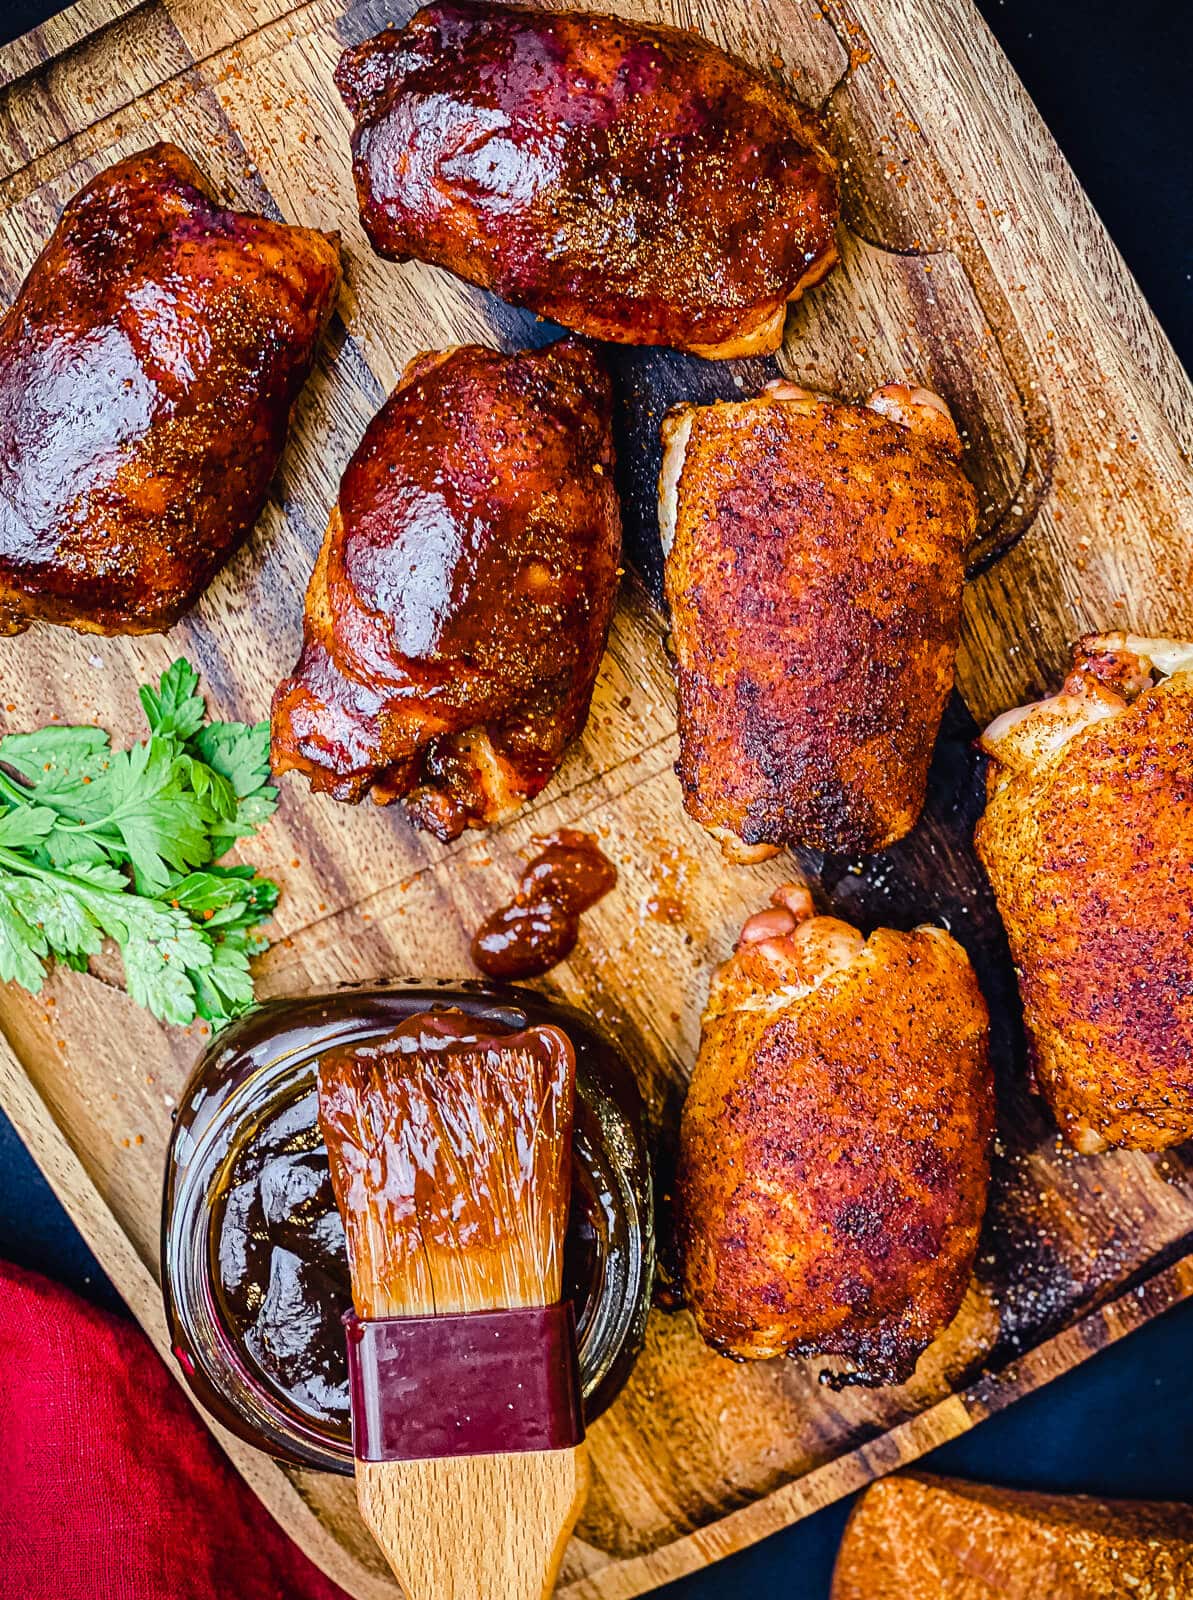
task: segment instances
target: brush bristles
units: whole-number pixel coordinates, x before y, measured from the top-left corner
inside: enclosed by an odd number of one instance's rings
[[[562,1254],[570,1197],[572,1108],[574,1066],[570,1043],[557,1029],[542,1027],[520,1034],[413,1051],[406,1038],[322,1058],[319,1073],[320,1120],[326,1140],[334,1190],[344,1218],[356,1313],[364,1318],[451,1313],[557,1303],[562,1294]]]

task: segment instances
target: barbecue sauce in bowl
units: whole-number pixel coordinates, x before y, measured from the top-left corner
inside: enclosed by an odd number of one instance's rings
[[[567,1033],[577,1060],[571,1208],[564,1256],[564,1292],[574,1304],[587,1420],[607,1407],[629,1373],[644,1331],[654,1261],[650,1177],[636,1087],[626,1062],[581,1014],[524,991],[478,985],[348,990],[258,1007],[214,1040],[191,1078],[171,1143],[163,1217],[164,1292],[176,1356],[194,1393],[224,1425],[283,1460],[345,1472],[353,1468],[342,1312],[352,1303],[347,1257],[318,1120],[316,1073],[322,1051],[385,1038],[414,1016],[464,1010],[485,1033],[550,1024]]]

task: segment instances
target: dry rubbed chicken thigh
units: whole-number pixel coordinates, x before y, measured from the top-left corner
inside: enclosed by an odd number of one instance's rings
[[[892,385],[877,390],[864,405],[847,404],[778,380],[751,401],[675,407],[664,420],[659,509],[679,692],[680,778],[688,813],[719,837],[726,854],[739,861],[759,860],[792,843],[837,852],[878,852],[910,831],[922,808],[931,753],[953,679],[966,551],[976,529],[976,495],[958,464],[962,446],[944,401],[927,391]]]
[[[300,770],[316,789],[355,802],[369,789],[381,804],[403,797],[415,821],[445,840],[497,820],[543,788],[585,721],[615,599],[621,533],[612,473],[611,384],[596,351],[569,338],[543,350],[507,355],[472,346],[417,357],[367,431],[345,474],[307,595],[302,657],[273,697],[272,753],[275,771]]]
[[[391,258],[426,260],[592,337],[630,344],[669,344],[714,358],[772,351],[781,344],[786,303],[826,274],[836,260],[837,185],[816,117],[768,77],[689,32],[610,16],[444,0],[420,10],[404,29],[387,31],[343,54],[335,78],[355,121],[352,146],[362,221],[376,250]]]
[[[252,527],[264,503],[285,439],[291,408],[311,368],[340,280],[338,242],[317,232],[219,208],[202,174],[182,151],[163,143],[106,169],[72,200],[0,327],[0,626],[0,632],[17,633],[38,619],[103,633],[163,632],[191,606]]]
[[[976,830],[975,845],[993,886],[1017,968],[1035,1078],[1068,1141],[1086,1154],[1111,1146],[1157,1150],[1193,1137],[1193,644],[1118,634],[1084,637],[1075,648],[1072,669],[1059,695],[1002,715],[987,729],[980,743],[991,759],[986,810]]]
[[[685,1297],[706,1340],[725,1354],[745,1358],[822,1354],[844,1357],[853,1366],[848,1380],[875,1384],[902,1381],[956,1313],[967,1288],[986,1202],[994,1108],[986,1007],[966,954],[943,929],[922,926],[907,934],[882,928],[866,939],[848,923],[814,914],[808,890],[789,885],[744,926],[736,951],[713,977],[698,1056],[682,1118],[676,1199]]]

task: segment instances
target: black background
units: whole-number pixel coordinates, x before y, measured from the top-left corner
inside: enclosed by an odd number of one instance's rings
[[[1193,5],[1187,0],[1136,0],[1130,7],[1099,0],[979,0],[979,8],[1017,69],[1185,362],[1193,368],[1193,139],[1190,135],[1193,65]],[[931,1469],[1003,1484],[1114,1495],[1193,1500],[1193,1384],[1188,1377],[1193,1340],[1193,1302],[1189,1302],[926,1460]],[[673,1600],[826,1599],[833,1556],[848,1507],[846,1502],[663,1592]],[[0,1255],[63,1279],[101,1303],[120,1305],[9,1127],[0,1117]],[[42,0],[0,0],[0,38],[16,36],[58,8]]]

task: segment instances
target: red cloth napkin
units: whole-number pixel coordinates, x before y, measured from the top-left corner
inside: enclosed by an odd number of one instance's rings
[[[84,1303],[64,1288],[0,1262],[0,1597],[9,1600],[348,1600],[290,1541],[238,1477],[139,1328]]]

